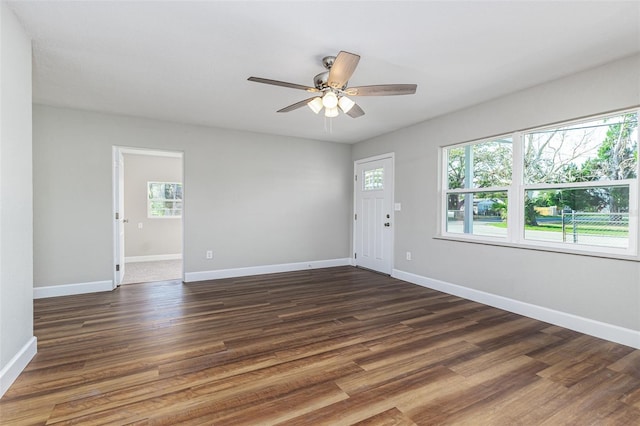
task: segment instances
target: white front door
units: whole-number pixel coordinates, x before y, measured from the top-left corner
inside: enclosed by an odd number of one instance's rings
[[[369,160],[363,160],[356,162],[355,185],[355,215],[354,219],[355,237],[355,265],[391,275],[393,250],[393,158],[388,157]]]

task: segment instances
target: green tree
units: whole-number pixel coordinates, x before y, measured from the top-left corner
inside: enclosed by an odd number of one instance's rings
[[[531,198],[528,193],[525,196],[525,225],[538,226],[537,218],[537,214],[535,210],[535,206],[534,199]]]
[[[638,158],[638,151],[637,140],[633,139],[634,131],[638,125],[638,117],[636,113],[630,113],[623,116],[621,121],[609,125],[605,139],[599,149],[596,159],[588,166],[592,168],[593,180],[604,178],[610,180],[623,180],[637,177],[636,173]],[[613,188],[609,191],[599,193],[603,200],[612,212],[618,213],[626,209],[628,205],[628,190],[621,188]]]
[[[472,145],[473,169],[472,181],[466,187],[465,174],[465,169],[467,162],[465,147],[457,147],[448,150],[448,179],[449,189],[472,187],[483,188],[497,186],[506,186],[510,184],[511,180],[512,166],[512,147],[510,139],[509,141],[491,141]]]
[[[512,165],[512,145],[511,140],[495,140],[471,145],[472,171],[472,182],[466,182],[466,167],[468,162],[467,153],[467,147],[457,147],[448,150],[448,168],[447,173],[449,189],[468,188],[484,188],[498,186],[507,186],[511,183]],[[451,194],[448,200],[448,209],[453,210],[459,210],[463,204],[458,194]],[[486,198],[490,196],[478,194],[476,198]]]

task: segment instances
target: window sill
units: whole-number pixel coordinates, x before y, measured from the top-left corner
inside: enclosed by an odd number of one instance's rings
[[[594,251],[574,249],[552,247],[544,245],[515,243],[493,239],[475,238],[447,235],[435,235],[432,239],[476,244],[510,248],[528,250],[558,253],[581,256],[619,260],[626,261],[640,262],[640,259],[638,255],[619,253],[610,253]]]

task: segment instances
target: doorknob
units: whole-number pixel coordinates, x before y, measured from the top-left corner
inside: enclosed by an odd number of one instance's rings
[[[390,223],[389,222],[385,222],[387,223],[384,223],[385,228],[386,227],[390,227]]]

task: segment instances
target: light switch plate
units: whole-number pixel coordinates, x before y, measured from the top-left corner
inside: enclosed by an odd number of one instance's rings
[[[394,206],[394,210],[397,211],[401,211],[401,203],[395,203]]]

